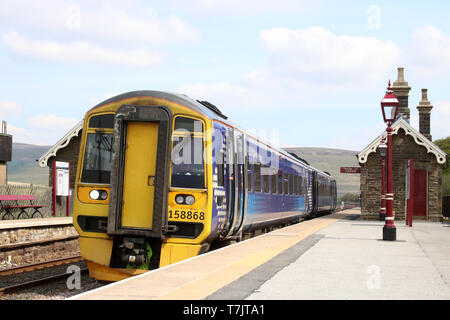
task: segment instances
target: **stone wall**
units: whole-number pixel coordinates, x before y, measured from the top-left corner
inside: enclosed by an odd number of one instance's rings
[[[428,176],[428,206],[427,219],[431,221],[442,221],[442,196],[441,191],[442,177],[442,166],[438,164],[434,155],[427,152],[426,148],[415,143],[414,138],[405,134],[404,130],[400,129],[397,134],[393,136],[393,184],[395,220],[404,220],[406,206],[405,193],[407,161],[412,158],[414,159],[414,169],[420,169],[427,170]],[[362,202],[361,215],[361,219],[378,220],[379,216],[381,200],[381,158],[378,152],[369,154],[367,162],[361,165],[361,196]]]
[[[72,225],[56,225],[54,226],[45,226],[22,228],[16,228],[0,230],[0,262],[6,265],[13,266],[42,262],[51,260],[79,255],[78,234]],[[55,242],[56,238],[61,240]]]

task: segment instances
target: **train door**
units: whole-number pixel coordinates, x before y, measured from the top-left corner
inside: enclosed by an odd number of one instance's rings
[[[156,170],[157,138],[158,134],[159,124],[154,122],[128,122],[126,125],[126,138],[122,205],[122,216],[121,227],[126,228],[139,228],[152,229],[153,221],[153,216],[154,194],[155,188],[154,181]]]
[[[247,170],[248,172],[246,157],[246,142],[245,135],[232,128],[228,128],[226,136],[226,155],[226,168],[227,166],[226,174],[228,182],[227,191],[227,221],[225,229],[227,233],[222,236],[225,238],[239,237],[244,225],[247,205]]]
[[[116,115],[111,170],[111,200],[109,209],[108,234],[122,234],[160,238],[164,238],[164,234],[168,231],[167,214],[167,193],[170,158],[170,129],[171,125],[169,111],[164,108],[149,108],[125,105],[120,108]]]
[[[318,211],[319,199],[318,180],[317,176],[317,172],[313,171],[312,174],[312,198],[313,202],[312,209],[312,214],[315,215]]]

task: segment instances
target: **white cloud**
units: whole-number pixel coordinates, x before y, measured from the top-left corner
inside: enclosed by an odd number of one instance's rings
[[[39,114],[41,115],[32,116],[27,118],[25,124],[18,125],[15,121],[8,122],[8,134],[13,135],[13,142],[43,145],[53,145],[72,129],[80,120],[62,117],[50,114]]]
[[[28,0],[25,5],[22,1],[12,0],[3,0],[0,9],[0,25],[36,34],[44,34],[53,38],[92,41],[97,43],[143,45],[155,45],[164,43],[196,41],[198,37],[198,31],[188,23],[177,17],[170,15],[166,17],[161,17],[152,9],[141,5],[135,1],[77,1],[75,5],[73,1],[61,0]]]
[[[450,124],[450,101],[438,101],[435,103],[431,101],[433,108],[431,111],[430,119],[431,129],[431,133],[433,140],[449,137],[450,135],[449,122]],[[417,119],[417,129],[419,122]]]
[[[450,66],[450,61],[448,57],[450,56],[450,36],[433,26],[429,25],[415,28],[412,33],[411,43],[404,51],[404,58],[411,67],[412,72],[416,72],[425,77],[430,78],[440,74],[448,73]]]
[[[150,66],[159,63],[161,59],[157,53],[149,53],[147,49],[124,51],[125,50],[108,49],[92,45],[86,42],[76,42],[62,43],[50,41],[42,41],[30,39],[20,35],[14,30],[10,30],[1,37],[5,45],[13,52],[26,56],[42,60],[70,63],[90,63],[113,64],[144,66]]]
[[[52,114],[46,114],[44,115],[42,114],[27,118],[27,122],[29,127],[34,128],[57,131],[65,130],[68,131],[76,125],[80,120],[75,119],[71,118],[60,117]]]
[[[396,67],[400,52],[400,47],[389,41],[385,41],[372,37],[337,35],[320,27],[313,27],[302,29],[291,29],[278,27],[260,31],[260,38],[265,48],[266,60],[263,66],[245,73],[234,82],[225,82],[197,84],[186,84],[180,87],[180,91],[197,96],[204,96],[232,108],[250,107],[259,108],[281,106],[292,109],[317,105],[326,93],[329,102],[331,95],[349,100],[329,105],[337,108],[344,104],[348,107],[355,104],[355,94],[349,95],[350,90],[360,89],[369,90],[375,85],[384,85]]]
[[[2,33],[3,42],[9,50],[15,53],[47,61],[69,63],[94,63],[145,66],[152,66],[161,62],[161,51],[163,47],[174,44],[196,42],[200,36],[198,30],[182,19],[173,15],[161,16],[154,10],[136,1],[125,2],[100,0],[95,2],[84,0],[75,3],[67,0],[39,0],[19,1],[3,0],[0,9],[0,26],[9,31]]]
[[[0,120],[4,120],[7,121],[8,119],[20,116],[21,112],[21,106],[19,103],[12,101],[0,101]]]
[[[325,84],[340,85],[344,84],[361,85],[370,85],[385,78],[396,65],[400,54],[400,48],[391,41],[382,41],[374,37],[338,35],[328,31],[321,27],[311,27],[303,29],[291,29],[278,27],[261,31],[260,37],[267,51],[268,59],[265,73],[275,76],[285,78],[298,79],[304,82],[314,82],[318,84]]]

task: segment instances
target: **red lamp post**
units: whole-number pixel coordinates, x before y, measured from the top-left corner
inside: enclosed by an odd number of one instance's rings
[[[385,221],[386,213],[386,200],[385,189],[386,191],[385,184],[385,160],[387,148],[387,146],[385,142],[385,139],[383,138],[379,146],[380,153],[382,162],[382,173],[381,194],[381,206],[379,220],[381,221]]]
[[[396,228],[394,224],[393,209],[393,195],[392,172],[392,132],[393,130],[391,126],[396,118],[399,105],[399,102],[392,90],[389,81],[386,93],[381,103],[381,107],[384,121],[387,125],[387,140],[388,174],[387,179],[386,208],[386,213],[385,224],[383,228],[383,240],[396,241]]]

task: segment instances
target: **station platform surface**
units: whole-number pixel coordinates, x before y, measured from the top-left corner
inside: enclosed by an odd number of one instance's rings
[[[41,227],[59,225],[67,225],[73,223],[73,217],[51,217],[49,218],[37,218],[27,219],[5,220],[0,220],[0,230],[5,229],[12,229],[32,227]]]
[[[72,297],[71,299],[92,300],[162,299],[177,300],[243,300],[355,299],[450,299],[450,223],[414,222],[412,228],[405,226],[404,222],[396,221],[397,241],[382,241],[383,221],[359,221],[360,209],[351,209],[342,212],[306,221],[281,229],[171,265]]]

